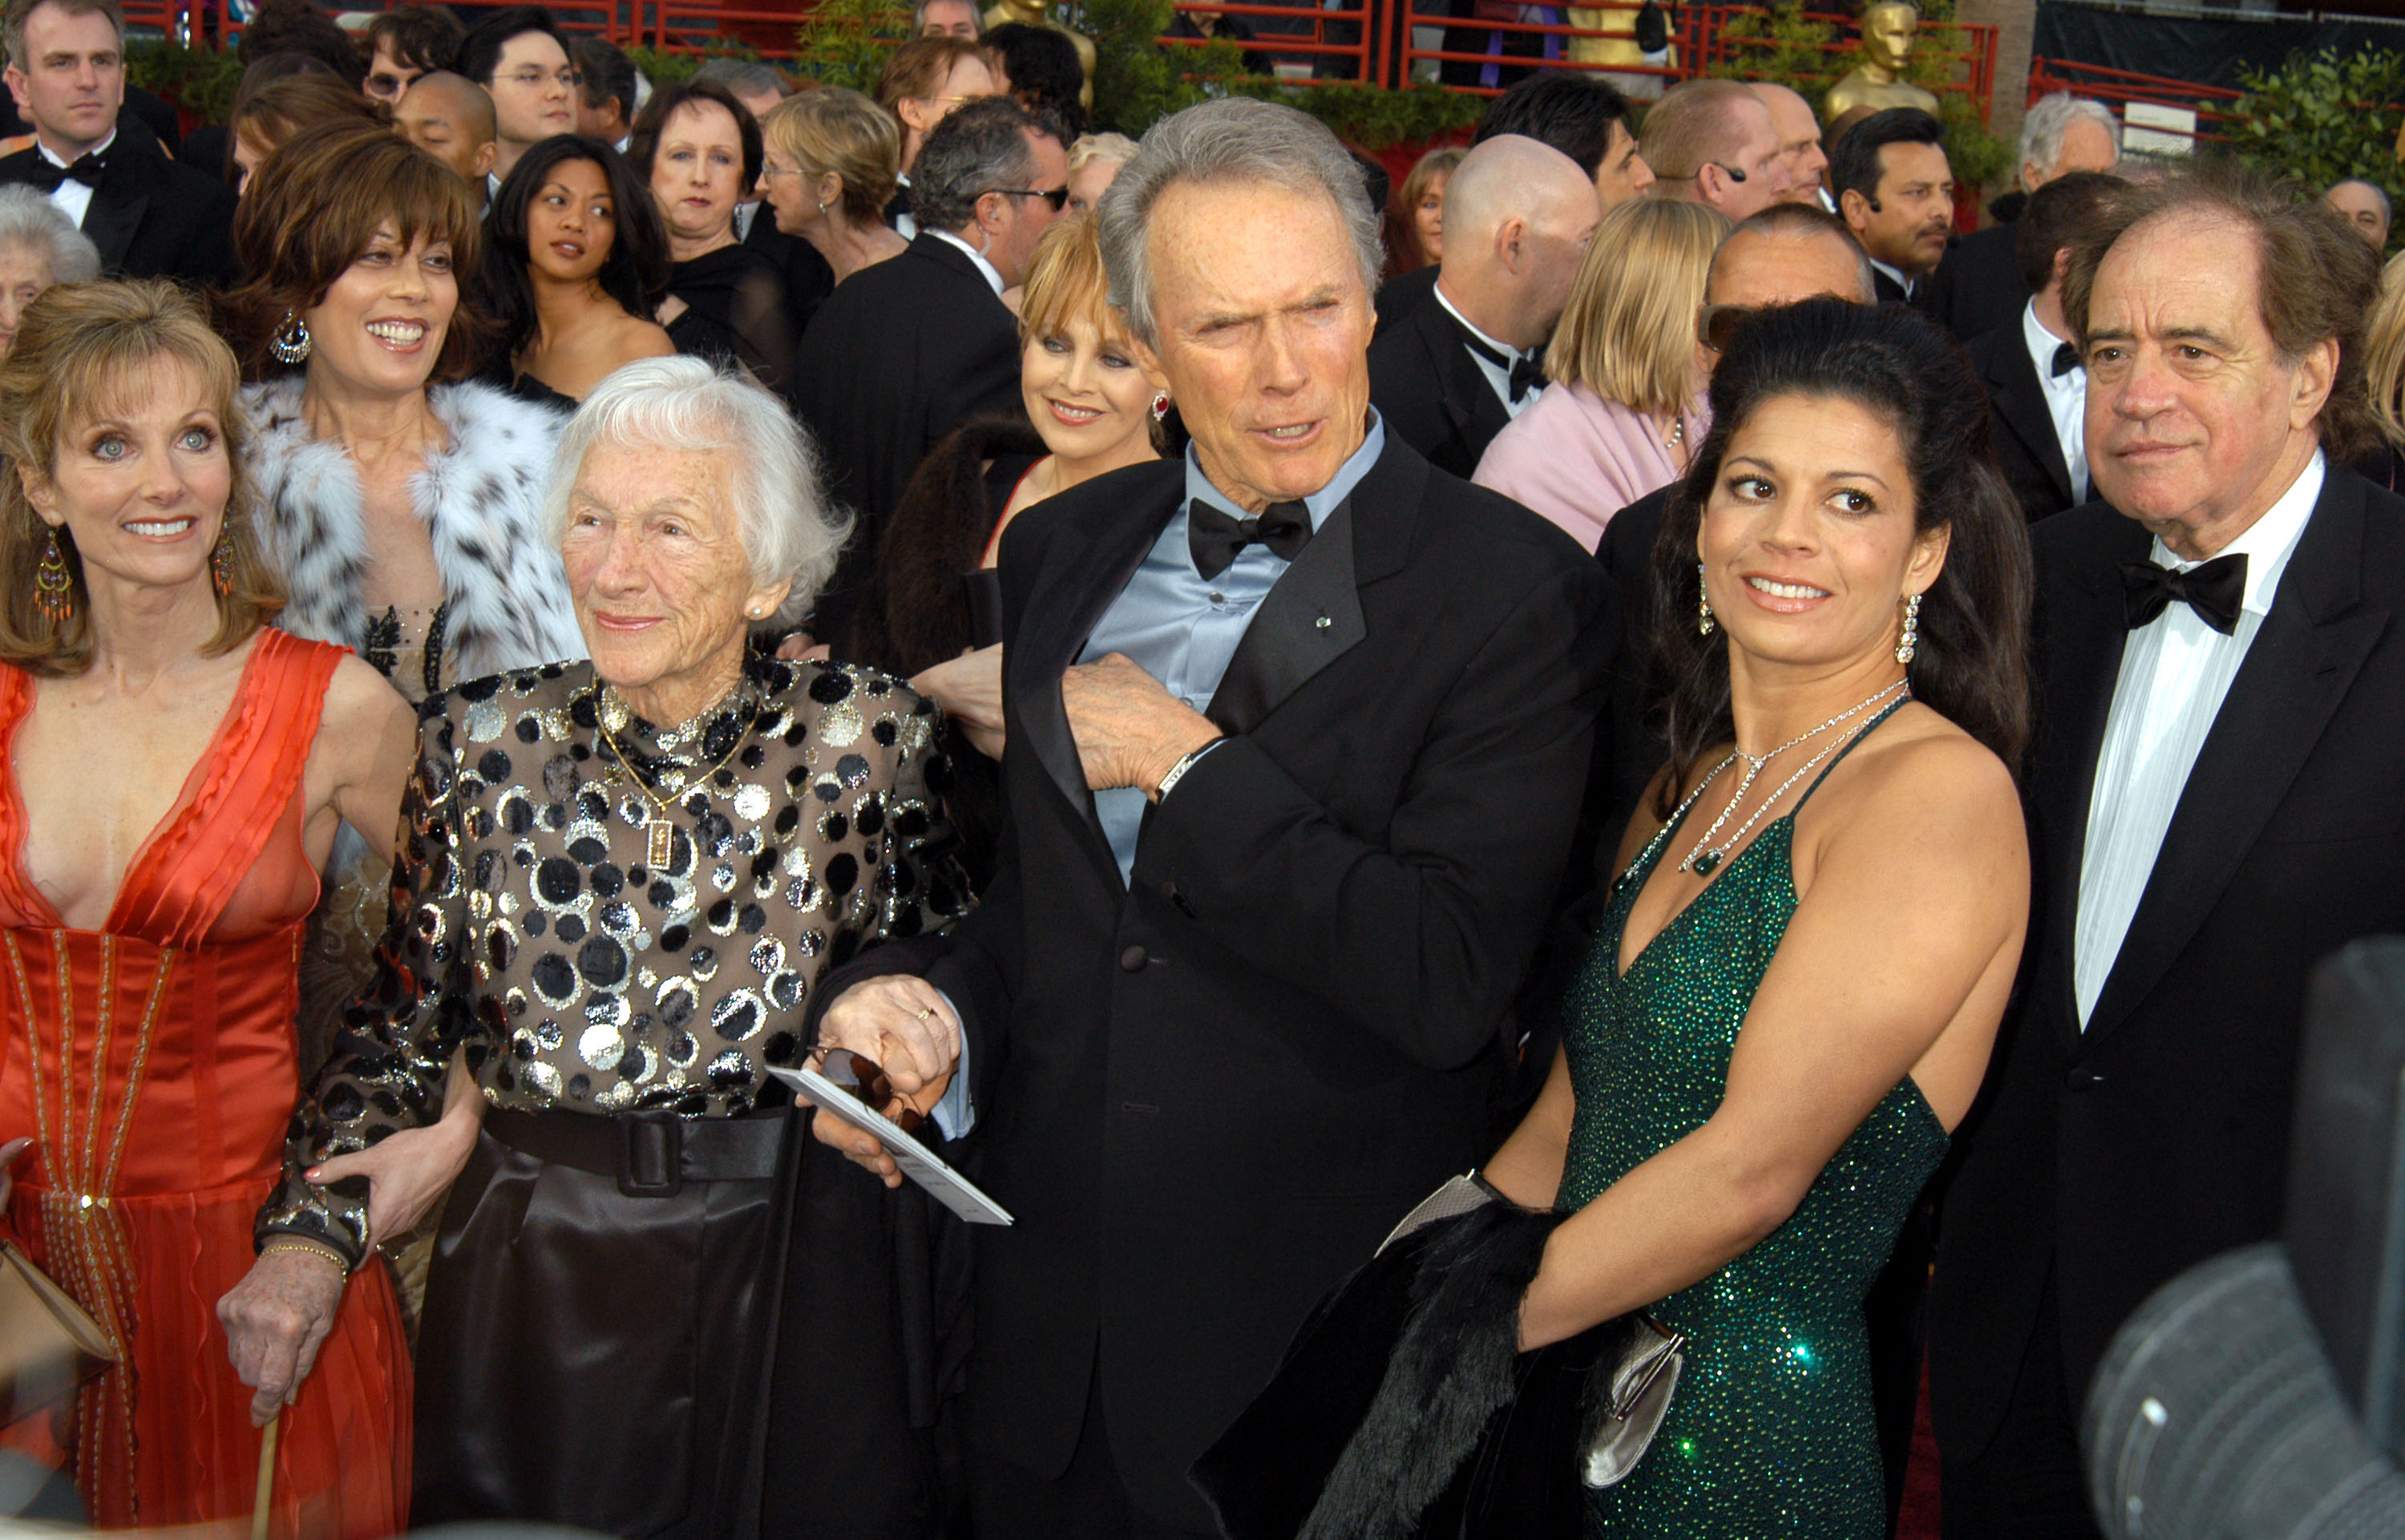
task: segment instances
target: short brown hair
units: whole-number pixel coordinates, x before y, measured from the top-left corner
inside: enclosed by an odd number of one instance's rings
[[[899,46],[888,59],[877,83],[876,99],[889,113],[896,112],[898,103],[907,99],[929,100],[963,61],[974,60],[994,71],[994,52],[977,41],[949,35],[914,38]]]
[[[25,309],[13,346],[0,365],[0,453],[21,473],[0,475],[0,658],[42,676],[73,676],[91,667],[92,649],[90,599],[71,532],[60,528],[56,542],[69,572],[72,603],[65,616],[54,623],[36,607],[35,575],[54,532],[34,507],[24,480],[49,482],[56,473],[60,447],[77,428],[142,400],[162,360],[179,361],[198,375],[219,425],[232,475],[224,525],[231,556],[226,591],[217,597],[218,626],[203,651],[219,656],[241,644],[283,606],[284,591],[258,543],[246,459],[247,431],[234,355],[210,328],[197,303],[171,282],[143,280],[56,286],[39,296]]]
[[[389,129],[393,116],[387,106],[364,96],[354,85],[330,74],[310,72],[255,78],[247,70],[228,120],[230,141],[246,137],[270,151],[304,129],[323,123],[354,123]]]
[[[790,96],[769,111],[759,123],[767,145],[794,159],[809,177],[833,172],[842,183],[841,205],[847,219],[855,225],[877,224],[897,186],[902,136],[895,118],[858,92],[832,86]]]
[[[2074,247],[2063,287],[2064,316],[2084,347],[2089,339],[2089,311],[2098,269],[2115,243],[2136,229],[2187,215],[2240,221],[2253,232],[2257,258],[2257,308],[2284,361],[2292,362],[2323,341],[2336,341],[2340,357],[2328,397],[2314,424],[2326,455],[2340,461],[2358,459],[2382,443],[2368,394],[2365,326],[2381,290],[2379,258],[2342,217],[2297,183],[2279,181],[2232,162],[2208,162],[2114,197]]]
[[[1693,180],[1706,164],[1732,159],[1739,143],[1734,115],[1762,103],[1747,86],[1732,80],[1696,79],[1675,85],[1645,114],[1639,149],[1648,165],[1665,181]]]
[[[254,175],[236,211],[232,231],[234,252],[248,280],[222,299],[227,335],[234,339],[248,378],[266,378],[293,369],[273,358],[269,344],[287,314],[313,308],[388,223],[404,246],[420,236],[449,241],[462,295],[430,376],[439,382],[465,378],[480,364],[491,326],[467,295],[481,255],[483,225],[467,185],[443,164],[391,131],[358,121],[305,128],[270,155]]]
[[[365,30],[361,51],[371,59],[379,47],[401,65],[426,72],[452,70],[467,29],[450,11],[421,4],[403,4],[380,12]]]
[[[101,14],[110,21],[121,43],[124,35],[124,23],[119,0],[7,0],[5,10],[0,10],[0,43],[5,43],[7,61],[22,71],[29,64],[24,57],[24,30],[32,13],[42,5],[51,5],[68,16]]]

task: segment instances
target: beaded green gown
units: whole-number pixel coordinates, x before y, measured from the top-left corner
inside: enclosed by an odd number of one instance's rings
[[[1591,1494],[1589,1534],[1667,1540],[1881,1540],[1886,1533],[1885,1488],[1873,1419],[1863,1301],[1948,1138],[1909,1077],[1888,1095],[1837,1151],[1790,1219],[1751,1250],[1654,1307],[1655,1317],[1689,1336],[1685,1365],[1666,1420],[1643,1461],[1621,1484]],[[1617,882],[1596,940],[1565,1003],[1565,1035],[1577,1107],[1557,1207],[1574,1211],[1641,1163],[1702,1125],[1723,1099],[1734,1040],[1794,909],[1791,812],[1765,827],[1617,977],[1621,940],[1633,903],[1684,818],[1659,833]]]

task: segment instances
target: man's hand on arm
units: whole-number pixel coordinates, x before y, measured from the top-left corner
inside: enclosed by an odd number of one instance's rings
[[[1137,787],[1151,797],[1177,762],[1223,736],[1209,719],[1174,697],[1162,685],[1124,655],[1113,653],[1092,663],[1071,667],[1063,674],[1062,688],[1068,723],[1091,790]]]

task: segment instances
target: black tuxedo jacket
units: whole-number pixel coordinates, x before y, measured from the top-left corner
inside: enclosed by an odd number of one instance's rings
[[[936,440],[972,417],[1001,417],[1024,420],[1016,318],[966,254],[933,233],[921,233],[903,253],[854,274],[822,304],[803,337],[795,364],[795,408],[822,447],[829,495],[860,516],[835,578],[821,598],[813,630],[821,638],[841,638],[877,548],[883,518],[894,507],[918,463]]]
[[[1512,419],[1468,348],[1469,334],[1432,296],[1393,325],[1379,332],[1368,351],[1372,401],[1391,434],[1398,435],[1440,469],[1468,480],[1493,438]]]
[[[2018,321],[2032,294],[2019,272],[2015,251],[2016,227],[2004,224],[1986,228],[1957,238],[1923,286],[1928,290],[1926,312],[1965,344]]]
[[[2041,381],[2017,318],[2013,325],[1996,329],[1970,343],[1964,350],[1989,394],[1992,445],[1997,463],[2027,517],[2033,522],[2074,506],[2077,501]]]
[[[1441,269],[1438,263],[1430,263],[1387,280],[1379,287],[1373,301],[1377,330],[1381,332],[1406,318],[1429,301]]]
[[[1228,734],[1149,813],[1126,885],[1097,818],[1064,713],[1060,681],[1185,495],[1178,460],[1120,470],[1041,504],[1009,525],[1000,555],[1006,639],[1004,857],[982,905],[948,935],[894,942],[827,981],[819,1004],[874,972],[921,971],[961,1008],[978,1121],[968,1157],[976,1179],[1016,1216],[1013,1228],[979,1233],[971,1421],[981,1446],[1040,1476],[1058,1476],[1075,1452],[1096,1361],[1111,1452],[1129,1491],[1158,1519],[1210,1532],[1187,1467],[1260,1389],[1304,1315],[1428,1192],[1489,1153],[1508,1007],[1545,925],[1578,811],[1616,621],[1610,580],[1576,544],[1515,503],[1442,474],[1392,436],[1374,468],[1281,577],[1248,628],[1208,713]]]
[[[100,184],[95,190],[80,227],[97,248],[106,276],[142,278],[165,277],[201,286],[228,285],[238,277],[231,245],[231,223],[236,200],[228,184],[171,160],[146,130],[122,131],[108,151]],[[0,184],[30,182],[41,152],[35,147],[0,160]]]
[[[2073,966],[2077,886],[2091,790],[2126,634],[2118,561],[2146,558],[2151,537],[2104,503],[2090,503],[2036,525],[2038,730],[2026,785],[2035,901],[2019,985],[1978,1103],[1958,1136],[1960,1165],[1944,1197],[1931,1321],[1931,1383],[1936,1434],[1949,1462],[1976,1459],[1998,1430],[2045,1295],[2052,1289],[2074,1419],[2109,1338],[2149,1293],[2197,1262],[2278,1233],[2304,986],[2310,967],[2351,939],[2405,929],[2405,758],[2397,752],[2405,695],[2405,502],[2335,466],[2195,764],[2116,963],[2083,1034],[2076,1018]]]

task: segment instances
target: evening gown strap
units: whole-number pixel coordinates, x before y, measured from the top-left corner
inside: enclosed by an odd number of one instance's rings
[[[1835,1153],[1788,1221],[1741,1257],[1653,1307],[1653,1315],[1690,1338],[1685,1365],[1667,1418],[1644,1459],[1623,1483],[1590,1494],[1590,1535],[1703,1540],[1777,1535],[1793,1540],[1882,1540],[1888,1531],[1883,1476],[1874,1420],[1863,1303],[1915,1200],[1947,1150],[1948,1136],[1909,1076],[1886,1095]],[[1797,903],[1792,870],[1793,810],[1763,828],[1620,972],[1620,948],[1632,906],[1684,817],[1663,829],[1617,881],[1596,938],[1565,1003],[1565,1041],[1577,1103],[1557,1207],[1573,1212],[1637,1166],[1701,1126],[1721,1104],[1736,1038]],[[1861,730],[1796,804],[1798,810],[1848,752],[1894,711],[1892,706]]]
[[[301,782],[341,649],[267,629],[259,634],[230,708],[167,814],[130,863],[103,930],[69,929],[25,873],[21,857],[29,824],[13,769],[14,735],[35,704],[32,678],[0,665],[0,1139],[34,1137],[6,1213],[6,1231],[91,1312],[118,1345],[121,1362],[80,1394],[63,1449],[41,1416],[7,1431],[9,1445],[57,1462],[69,1461],[95,1527],[247,1524],[262,1446],[214,1310],[253,1263],[252,1220],[279,1176],[283,1136],[300,1095],[293,1032],[299,944],[319,885],[302,845]],[[311,1377],[284,1414],[272,1504],[274,1534],[365,1540],[402,1529],[409,1481],[409,1365],[389,1281],[373,1264],[352,1277]]]

